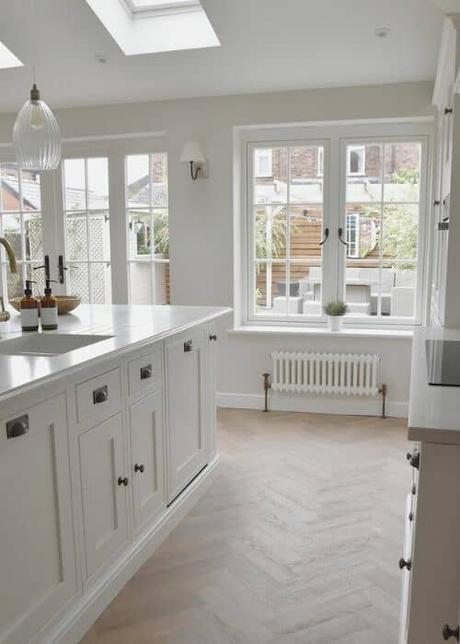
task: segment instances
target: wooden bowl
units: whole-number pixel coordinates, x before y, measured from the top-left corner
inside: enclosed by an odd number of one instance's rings
[[[69,313],[78,307],[81,302],[81,297],[76,295],[67,296],[63,295],[54,295],[57,302],[58,314],[63,315]],[[21,298],[12,298],[9,302],[16,311],[20,311],[20,304]]]

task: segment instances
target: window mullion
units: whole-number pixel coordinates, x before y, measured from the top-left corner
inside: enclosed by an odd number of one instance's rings
[[[344,266],[344,253],[338,241],[338,229],[343,226],[346,182],[343,162],[342,145],[338,138],[333,137],[330,141],[327,168],[325,175],[324,196],[325,194],[324,207],[326,213],[324,226],[330,229],[329,241],[324,245],[323,274],[323,305],[331,300],[343,298]]]
[[[286,261],[285,274],[286,284],[285,288],[286,306],[286,316],[289,316],[290,304],[291,278],[291,220],[290,216],[291,206],[291,153],[292,149],[290,145],[288,148],[287,161],[288,165],[287,172],[287,186],[286,225]]]

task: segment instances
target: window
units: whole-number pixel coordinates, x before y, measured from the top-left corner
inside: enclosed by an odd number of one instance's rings
[[[255,176],[259,178],[268,178],[272,176],[272,150],[268,148],[264,148],[256,150],[255,155]]]
[[[16,163],[1,163],[0,168],[0,235],[8,240],[13,248],[18,264],[18,274],[10,274],[6,257],[2,249],[1,273],[2,277],[1,291],[7,300],[22,296],[26,279],[35,281],[34,292],[38,294],[43,291],[44,283],[43,270],[33,270],[43,263],[43,251],[41,209],[41,191],[40,176],[36,173],[28,171],[20,171]]]
[[[69,293],[80,295],[84,303],[103,304],[111,302],[111,268],[109,222],[108,158],[89,158],[65,159],[63,165],[63,179],[65,234],[65,255],[67,267],[67,289]]]
[[[164,304],[170,302],[169,259],[168,179],[167,157],[166,153],[155,153],[153,154],[131,155],[126,156],[126,207],[128,223],[128,249],[129,295],[130,302],[136,304]]]
[[[270,140],[269,129],[240,135],[245,152],[241,180],[247,187],[247,202],[241,226],[241,243],[235,245],[237,257],[241,250],[242,281],[241,322],[250,324],[314,323],[324,319],[324,303],[341,298],[349,304],[346,322],[357,325],[390,324],[408,325],[421,322],[423,310],[422,287],[426,278],[424,256],[425,248],[424,213],[426,205],[428,126],[401,124],[397,125],[359,127],[368,138],[352,139],[356,126],[323,126],[275,130],[286,139]],[[261,172],[262,158],[271,160],[271,176]]]
[[[255,172],[250,192],[250,207],[252,214],[253,241],[251,262],[253,266],[252,287],[255,316],[262,317],[305,314],[321,315],[321,276],[322,257],[321,248],[323,201],[323,180],[317,174],[318,145],[298,145],[275,146],[269,149],[273,165],[274,175],[269,182],[258,174],[258,164],[262,154],[266,155],[267,149],[254,148],[253,153]]]
[[[111,35],[125,55],[134,55],[220,46],[220,42],[202,5],[198,0],[86,0],[88,5]]]
[[[200,3],[199,0],[122,0],[129,10],[134,13],[138,13],[162,10],[167,10],[188,9],[200,7]]]
[[[360,147],[368,161],[365,174],[359,179],[348,177],[346,189],[347,253],[345,273],[345,293],[350,313],[359,316],[414,318],[416,293],[420,208],[421,143],[399,141],[368,144]],[[347,145],[347,158],[357,146]]]
[[[354,145],[348,147],[347,158],[347,167],[348,175],[363,175],[365,171],[366,156],[365,151],[366,150],[365,146],[358,146]]]

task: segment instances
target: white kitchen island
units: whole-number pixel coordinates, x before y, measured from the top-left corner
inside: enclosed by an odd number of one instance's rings
[[[22,345],[18,318],[0,325],[0,644],[77,643],[95,619],[203,493],[211,481],[218,462],[215,445],[215,320],[230,311],[223,308],[166,306],[81,306],[73,315],[59,317],[59,332],[49,332]],[[52,351],[62,351],[77,335],[104,336],[102,340],[55,356]],[[28,351],[34,343],[33,354],[13,355],[20,350]]]
[[[403,577],[402,610],[400,644],[440,644],[446,641],[459,641],[460,607],[460,388],[455,386],[430,386],[426,344],[426,340],[460,341],[460,331],[437,328],[420,330],[414,334],[409,415],[409,440],[416,442],[415,449],[407,456],[413,474],[407,500],[405,542],[401,563]]]

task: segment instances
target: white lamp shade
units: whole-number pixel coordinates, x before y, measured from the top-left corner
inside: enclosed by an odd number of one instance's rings
[[[190,142],[185,143],[180,158],[180,162],[186,162],[205,163],[205,158],[203,152],[199,144],[195,142],[190,141]]]

